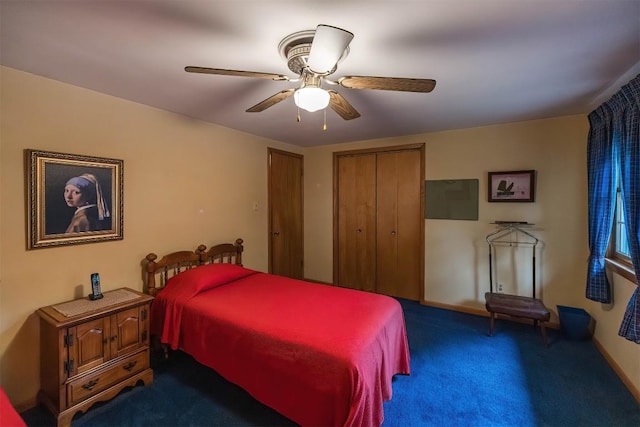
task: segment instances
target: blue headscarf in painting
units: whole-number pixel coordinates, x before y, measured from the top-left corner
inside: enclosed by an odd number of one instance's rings
[[[99,220],[102,220],[107,217],[110,217],[110,212],[106,203],[103,197],[101,188],[97,179],[94,175],[86,173],[72,178],[67,181],[66,185],[72,185],[78,188],[82,192],[84,199],[88,202],[96,205],[97,207]]]

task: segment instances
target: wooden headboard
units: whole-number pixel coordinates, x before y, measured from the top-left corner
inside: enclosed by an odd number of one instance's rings
[[[233,244],[229,243],[218,244],[213,246],[207,250],[205,246],[201,245],[197,250],[200,257],[200,264],[219,263],[231,263],[242,266],[243,239],[238,238]]]
[[[144,292],[150,295],[155,296],[158,291],[164,287],[169,279],[181,272],[201,265],[215,263],[231,263],[242,266],[243,239],[238,239],[233,243],[225,243],[215,245],[208,249],[205,245],[201,245],[194,251],[178,251],[165,255],[157,262],[158,256],[154,253],[149,253],[143,262],[143,270]]]

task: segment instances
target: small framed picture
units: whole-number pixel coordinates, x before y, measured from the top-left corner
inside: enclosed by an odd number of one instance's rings
[[[520,171],[488,172],[488,202],[534,202],[535,182],[535,170],[524,170]]]
[[[33,150],[25,150],[28,185],[28,249],[49,247],[123,239],[123,160]]]

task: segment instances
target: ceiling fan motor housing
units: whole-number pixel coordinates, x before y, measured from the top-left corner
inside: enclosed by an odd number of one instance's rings
[[[288,51],[287,56],[287,64],[289,69],[296,74],[300,75],[307,66],[307,61],[308,57],[311,47],[311,43],[304,43],[299,45],[291,47]]]

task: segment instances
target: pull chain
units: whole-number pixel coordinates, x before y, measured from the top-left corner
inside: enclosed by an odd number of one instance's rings
[[[326,131],[327,129],[326,116],[326,109],[324,109],[323,112],[323,131]],[[297,113],[297,119],[296,117],[297,122],[301,122],[300,110],[298,106]]]

